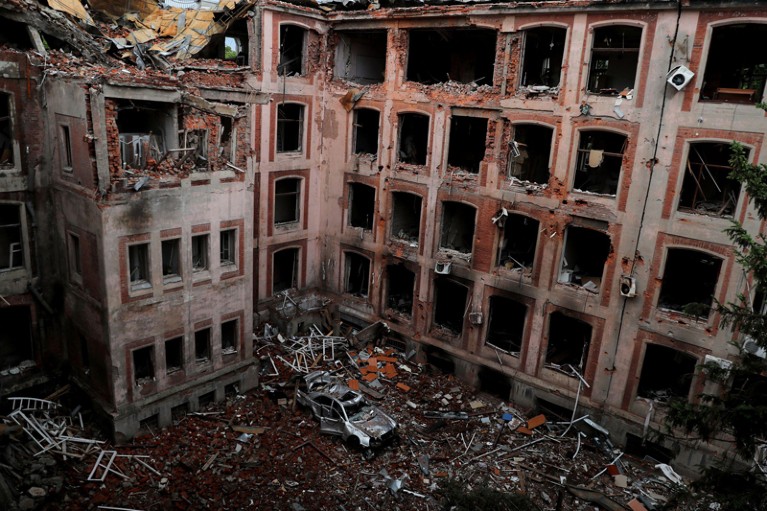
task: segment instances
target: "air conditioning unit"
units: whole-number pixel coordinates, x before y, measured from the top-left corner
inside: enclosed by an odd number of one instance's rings
[[[724,371],[729,371],[732,366],[732,362],[728,360],[717,357],[710,355],[706,355],[704,358],[704,365],[712,364],[716,364],[718,367]]]
[[[767,359],[767,350],[763,347],[759,346],[757,342],[752,338],[748,336],[744,336],[744,342],[742,348],[744,352],[748,353],[763,359]]]
[[[620,292],[621,296],[628,297],[636,297],[636,278],[629,276],[622,276],[620,280]]]
[[[483,313],[481,312],[473,312],[469,314],[469,316],[470,322],[474,325],[481,325],[483,322]]]
[[[677,91],[681,91],[692,79],[694,77],[694,73],[685,66],[680,65],[670,71],[667,76],[667,82],[674,87]]]
[[[443,275],[447,275],[451,273],[451,262],[437,262],[435,265],[435,273]]]

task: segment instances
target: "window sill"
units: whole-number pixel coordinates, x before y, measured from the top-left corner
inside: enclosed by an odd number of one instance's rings
[[[164,276],[163,279],[163,284],[167,286],[168,285],[177,284],[182,283],[182,277],[178,275],[172,275],[168,276]]]
[[[150,295],[152,290],[152,283],[145,281],[133,283],[130,284],[130,292],[131,296],[141,296]]]
[[[274,223],[274,227],[275,231],[284,232],[295,231],[301,229],[301,225],[300,220],[295,220],[293,221],[284,222],[278,223]]]
[[[222,355],[224,356],[228,356],[235,355],[239,352],[234,348],[226,348],[222,349]]]

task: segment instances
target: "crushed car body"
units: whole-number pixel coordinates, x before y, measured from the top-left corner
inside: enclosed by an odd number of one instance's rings
[[[362,394],[349,388],[337,377],[326,371],[316,371],[303,377],[303,388],[297,389],[297,402],[310,409],[320,423],[320,428],[323,433],[338,435],[351,445],[358,445],[362,447],[378,447],[387,443],[395,438],[398,425],[394,419],[379,408],[369,403]]]

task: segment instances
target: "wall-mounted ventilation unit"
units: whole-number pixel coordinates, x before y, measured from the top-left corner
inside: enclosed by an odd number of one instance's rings
[[[628,297],[636,297],[636,280],[634,277],[626,276],[622,276],[620,280],[620,292],[621,296]]]
[[[667,82],[674,87],[677,91],[681,91],[692,79],[694,77],[694,73],[686,67],[680,65],[670,71],[667,76]]]
[[[435,265],[435,273],[443,275],[446,275],[451,273],[451,263],[449,262],[437,262]]]
[[[752,338],[748,336],[744,336],[744,342],[742,348],[744,352],[748,353],[763,359],[767,359],[767,350],[763,347],[759,346],[757,342]]]
[[[470,322],[474,325],[481,325],[483,322],[483,313],[481,312],[473,312],[469,314],[469,316]]]

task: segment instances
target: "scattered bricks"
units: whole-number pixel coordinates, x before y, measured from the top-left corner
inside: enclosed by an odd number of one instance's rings
[[[533,433],[533,431],[524,426],[520,426],[515,430],[519,433],[521,433],[527,435],[532,435]]]
[[[527,428],[532,430],[542,425],[546,422],[546,418],[545,415],[541,414],[541,415],[536,416],[528,420],[527,424]]]
[[[370,382],[378,378],[377,374],[373,373],[368,373],[370,374],[366,374],[362,379],[367,382]]]
[[[615,476],[621,473],[620,472],[617,466],[613,464],[607,466],[607,471],[609,475],[614,476]]]
[[[397,382],[396,387],[404,392],[407,392],[411,390],[411,387],[403,383],[398,383]]]
[[[640,502],[636,499],[634,499],[628,503],[629,507],[632,511],[647,511],[647,508]]]
[[[353,390],[357,391],[360,389],[360,385],[358,380],[354,379],[351,379],[347,381],[347,383],[348,387]]]
[[[387,363],[382,372],[387,378],[394,378],[397,376],[397,372],[395,367],[392,363]]]

